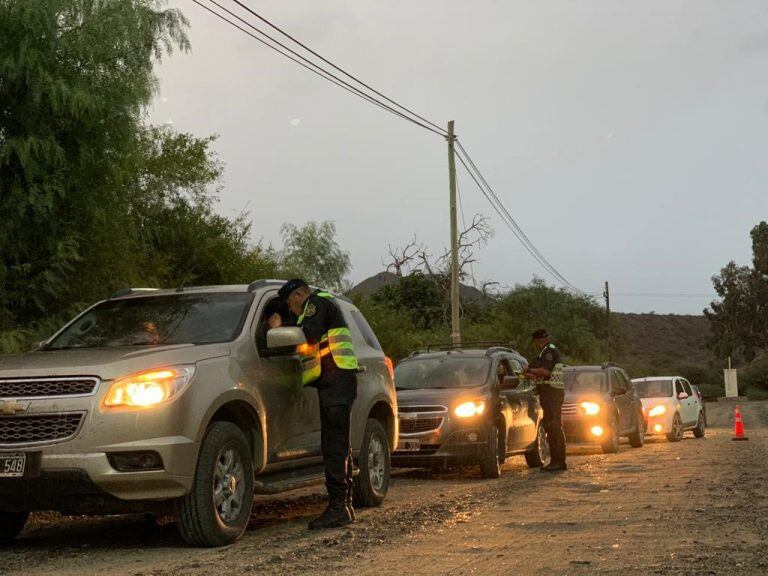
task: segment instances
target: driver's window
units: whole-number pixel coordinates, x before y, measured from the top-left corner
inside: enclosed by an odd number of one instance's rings
[[[505,359],[501,359],[497,366],[497,380],[499,385],[503,385],[504,377],[512,374],[508,361]]]
[[[688,394],[690,398],[693,394],[692,390],[689,383],[687,381],[683,380],[682,382],[684,391]]]
[[[256,333],[255,337],[258,350],[263,353],[267,348],[267,333],[269,329],[268,321],[271,316],[276,313],[280,314],[283,321],[283,325],[292,325],[292,320],[286,306],[280,297],[272,297],[264,307],[259,319],[256,329]]]
[[[682,383],[680,380],[676,380],[675,383],[675,392],[676,396],[680,396],[678,395],[684,392],[684,391]]]
[[[626,393],[626,388],[621,380],[618,372],[612,369],[610,373],[610,378],[615,395],[621,395]]]

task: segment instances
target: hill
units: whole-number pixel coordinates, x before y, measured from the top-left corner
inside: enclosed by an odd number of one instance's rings
[[[397,281],[397,275],[391,272],[383,271],[362,281],[349,291],[354,294],[358,294],[369,297],[385,286],[391,285]],[[482,292],[476,288],[468,285],[460,284],[460,299],[467,301],[482,301],[485,297]]]

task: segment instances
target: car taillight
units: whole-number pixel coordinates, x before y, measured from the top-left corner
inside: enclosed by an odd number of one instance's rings
[[[388,357],[385,356],[384,361],[390,375],[391,380],[394,382],[394,369],[392,360]]]

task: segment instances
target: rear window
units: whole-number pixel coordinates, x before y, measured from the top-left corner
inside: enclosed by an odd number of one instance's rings
[[[605,372],[600,371],[593,371],[595,372],[570,370],[563,373],[563,377],[565,389],[569,391],[580,392],[603,392],[607,390],[607,384]]]
[[[667,379],[665,380],[657,380],[635,381],[634,384],[640,398],[651,398],[672,397],[672,379]]]
[[[361,332],[366,343],[371,347],[379,351],[383,351],[379,342],[372,329],[365,319],[361,312],[357,310],[352,310],[351,315],[360,331]]]

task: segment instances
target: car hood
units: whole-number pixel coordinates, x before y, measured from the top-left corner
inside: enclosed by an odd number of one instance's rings
[[[564,403],[577,403],[586,401],[601,402],[607,402],[611,399],[605,394],[593,392],[570,391],[566,391],[564,401]]]
[[[149,347],[126,347],[38,351],[12,356],[0,356],[0,379],[13,378],[63,376],[96,376],[105,381],[140,371],[158,367],[194,363],[201,360],[224,356],[230,354],[230,344],[222,344],[194,345],[190,344]]]
[[[488,394],[483,386],[479,387],[438,389],[397,390],[397,396],[398,406],[401,407],[427,405],[444,405],[449,407],[464,401],[483,399]]]
[[[641,402],[645,408],[649,408],[660,404],[669,405],[674,404],[674,399],[670,397],[651,397],[647,398],[641,398]]]

